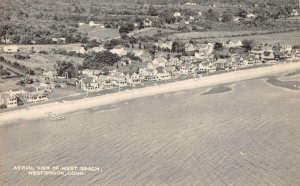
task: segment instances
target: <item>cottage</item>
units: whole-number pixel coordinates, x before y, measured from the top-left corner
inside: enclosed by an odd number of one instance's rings
[[[175,16],[176,18],[181,16],[181,13],[177,11],[178,12],[174,12],[173,14],[174,18]]]
[[[157,70],[155,69],[151,69],[147,68],[145,69],[140,69],[140,78],[142,78],[147,81],[157,81],[158,79],[157,74]]]
[[[14,53],[19,51],[19,47],[15,45],[7,45],[9,46],[4,46],[3,50],[4,50],[5,53]]]
[[[3,37],[5,38],[1,38],[1,43],[7,44],[11,44],[12,42],[9,38]]]
[[[222,58],[218,59],[215,63],[216,69],[219,70],[225,70],[229,69],[229,63],[227,59],[220,59]]]
[[[278,61],[275,56],[274,52],[272,51],[264,51],[261,56],[262,62],[265,63],[277,63]]]
[[[144,53],[144,51],[142,50],[132,50],[132,53],[135,54],[133,55],[142,59],[142,57]]]
[[[160,57],[155,59],[152,61],[152,63],[154,67],[155,68],[161,66],[161,67],[165,67],[167,62],[168,62],[167,59],[164,58],[164,57]]]
[[[196,50],[196,47],[191,43],[186,43],[184,47],[185,47],[185,52],[189,55],[193,55]]]
[[[116,86],[120,87],[127,86],[127,83],[124,73],[118,72],[114,70],[114,71],[111,72],[110,75],[109,75],[112,81],[112,83],[115,87]]]
[[[110,50],[111,53],[116,54],[119,56],[123,56],[127,55],[127,49],[126,51],[123,47],[119,46],[117,46]]]
[[[44,80],[53,80],[57,79],[57,71],[53,70],[48,70],[50,71],[43,71]]]
[[[172,41],[168,41],[164,42],[158,41],[160,42],[157,42],[154,44],[156,48],[160,51],[170,52],[172,49],[173,42]]]
[[[291,16],[299,16],[299,11],[297,9],[293,9],[291,13]]]
[[[240,40],[236,41],[228,41],[225,45],[226,48],[233,48],[242,47],[243,45],[242,41]]]
[[[180,59],[176,57],[172,58],[171,58],[167,61],[166,66],[166,67],[169,66],[179,66],[181,63]]]
[[[85,77],[80,80],[78,84],[79,86],[82,90],[91,92],[94,91],[98,91],[102,90],[102,87],[100,83],[96,78],[90,77]]]
[[[94,75],[93,70],[87,69],[83,69],[83,71],[82,69],[80,73],[84,76],[88,77],[92,77]]]
[[[246,17],[252,19],[256,17],[256,15],[252,13],[247,13]]]
[[[99,53],[100,52],[106,51],[106,49],[102,46],[97,46],[99,47],[94,47],[89,50],[91,52]]]
[[[148,18],[147,18],[143,21],[144,27],[152,27],[152,21]]]
[[[17,99],[16,95],[11,92],[13,91],[7,91],[9,92],[4,92],[0,93],[0,106],[4,105],[8,108],[15,107],[17,106]]]
[[[194,56],[181,56],[181,61],[184,63],[191,63],[196,62],[199,60]]]
[[[132,61],[129,57],[123,56],[125,57],[122,57],[120,61],[123,67],[124,66],[129,65],[133,62]]]
[[[25,87],[23,94],[23,95],[27,102],[32,103],[36,103],[41,102],[48,101],[48,95],[43,92],[40,91],[39,92],[38,87],[32,86],[28,86],[30,87]]]
[[[152,55],[150,53],[146,52],[144,52],[140,57],[143,63],[144,62],[145,63],[153,61],[152,60]]]
[[[215,66],[212,64],[207,62],[203,62],[199,64],[198,67],[198,73],[215,72],[216,70],[216,66]]]
[[[76,78],[71,78],[71,80],[70,78],[66,84],[73,86],[75,86],[75,87],[79,85],[79,80]]]
[[[105,89],[113,88],[114,85],[110,76],[103,75],[99,75],[98,80],[102,88]]]
[[[156,67],[158,80],[167,80],[171,78],[171,75],[164,69],[166,68],[159,66],[161,67],[157,67],[157,69]]]
[[[141,79],[139,75],[140,74],[138,74],[135,72],[131,73],[127,73],[125,77],[126,77],[126,80],[128,84],[134,85],[141,84]]]

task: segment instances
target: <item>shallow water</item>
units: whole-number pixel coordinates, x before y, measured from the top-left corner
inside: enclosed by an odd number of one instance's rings
[[[76,112],[66,115],[67,120],[53,121],[45,119],[36,121],[21,121],[15,124],[0,127],[0,185],[129,185],[189,185],[193,184],[206,185],[271,185],[299,185],[300,159],[300,118],[299,113],[300,93],[296,91],[287,91],[281,88],[271,86],[262,80],[252,80],[238,83],[231,92],[207,95],[202,95],[202,89],[171,93],[123,102],[118,104]],[[13,170],[14,165],[37,166],[90,166],[99,167],[102,171],[84,171],[84,175],[70,176],[36,176],[28,175],[28,171]]]

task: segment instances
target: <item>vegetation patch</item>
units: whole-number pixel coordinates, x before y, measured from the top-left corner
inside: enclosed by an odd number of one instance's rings
[[[286,88],[292,90],[299,90],[300,85],[300,81],[281,81],[273,77],[272,77],[268,79],[267,78],[267,82],[272,85],[279,87]]]
[[[215,94],[227,92],[232,90],[233,89],[229,87],[224,85],[219,85],[221,86],[214,87],[212,88],[208,91],[202,94],[202,95]]]

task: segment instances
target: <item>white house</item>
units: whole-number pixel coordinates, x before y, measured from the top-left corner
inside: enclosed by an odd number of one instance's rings
[[[158,57],[160,58],[155,58],[152,62],[152,63],[154,67],[155,68],[161,66],[161,67],[165,67],[167,62],[167,61],[168,60],[163,57]]]
[[[122,56],[127,55],[127,49],[126,51],[123,47],[117,46],[110,50],[111,53],[116,54],[119,56]]]
[[[291,13],[291,16],[299,16],[299,11],[297,9],[293,9]]]
[[[166,70],[164,67],[157,67],[156,70],[157,70],[157,74],[158,80],[167,80],[171,78],[171,76]]]
[[[144,27],[152,27],[152,21],[148,18],[147,18],[143,21]]]
[[[252,18],[251,19],[256,17],[256,15],[252,13],[247,13],[246,17],[248,18]]]
[[[4,50],[5,53],[13,53],[18,52],[19,48],[17,45],[7,45],[9,46],[4,46],[3,50]]]
[[[177,18],[177,17],[181,17],[181,13],[177,11],[178,12],[174,12],[173,15],[173,16]]]
[[[233,48],[242,47],[243,45],[242,41],[240,40],[236,41],[228,41],[225,45],[226,48]]]
[[[16,107],[17,105],[17,97],[15,96],[16,95],[11,92],[13,91],[7,91],[9,92],[4,92],[0,93],[0,105],[6,105],[8,109],[9,108],[12,107]]]

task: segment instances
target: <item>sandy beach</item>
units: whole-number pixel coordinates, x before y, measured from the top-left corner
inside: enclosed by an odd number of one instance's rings
[[[85,109],[111,104],[128,100],[143,97],[151,96],[170,92],[186,90],[217,85],[222,84],[235,82],[276,74],[295,70],[300,69],[300,63],[285,63],[272,66],[258,68],[239,71],[232,72],[199,78],[200,79],[192,79],[171,83],[166,84],[153,87],[148,87],[110,94],[89,98],[71,101],[60,103],[57,102],[53,103],[46,103],[42,105],[33,106],[28,109],[23,109],[6,112],[0,114],[0,125],[6,124],[12,121],[23,119],[28,120],[35,119],[39,119],[47,116],[46,113],[49,112],[53,112],[63,114]]]

